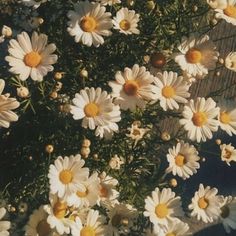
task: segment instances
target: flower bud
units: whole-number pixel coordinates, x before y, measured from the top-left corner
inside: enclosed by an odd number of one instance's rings
[[[7,38],[12,36],[12,29],[9,27],[5,25],[4,25],[2,29],[2,35],[6,37],[7,37]]]
[[[49,154],[51,154],[54,150],[54,146],[50,144],[48,144],[47,146],[46,144],[45,151]]]
[[[88,76],[88,71],[86,69],[82,69],[80,72],[80,76],[84,78],[87,78]]]
[[[29,91],[27,87],[21,86],[22,87],[17,88],[17,96],[19,96],[21,98],[25,98],[29,96]]]
[[[82,157],[87,158],[89,156],[90,152],[90,148],[88,147],[82,147],[80,152],[82,156]]]
[[[175,178],[171,178],[173,179],[170,179],[169,184],[171,187],[177,187],[178,184],[176,179]]]

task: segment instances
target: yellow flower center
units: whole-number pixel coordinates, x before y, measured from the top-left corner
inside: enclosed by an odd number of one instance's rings
[[[24,56],[24,61],[25,65],[26,65],[33,68],[38,66],[40,63],[42,59],[41,55],[37,52],[33,51],[29,53]]]
[[[121,29],[125,31],[129,30],[131,25],[130,26],[130,22],[124,19],[121,21],[120,21],[119,25]]]
[[[222,207],[221,210],[221,217],[223,218],[227,218],[230,214],[230,210],[228,206],[226,205]]]
[[[150,61],[152,66],[156,68],[161,68],[166,64],[166,60],[165,56],[161,53],[155,53],[151,55]]]
[[[108,196],[108,190],[105,186],[101,185],[100,186],[100,197],[104,197],[104,198]]]
[[[122,216],[119,214],[115,214],[117,215],[114,215],[111,221],[112,225],[112,226],[116,227],[120,225],[122,220]]]
[[[155,214],[156,214],[158,218],[165,218],[168,214],[169,210],[166,204],[158,204],[155,208]]]
[[[186,56],[186,59],[188,63],[195,64],[201,62],[202,58],[202,54],[200,50],[192,48],[193,49],[191,49],[187,52],[185,56]]]
[[[225,124],[229,124],[231,120],[231,119],[230,115],[226,112],[221,112],[220,115],[220,121]]]
[[[166,86],[162,88],[162,95],[166,98],[171,98],[175,95],[175,91],[173,87],[171,86]]]
[[[197,112],[193,114],[192,121],[194,125],[200,127],[204,125],[204,123],[205,125],[207,121],[207,117],[205,113],[203,112]]]
[[[96,117],[99,113],[99,108],[97,104],[90,102],[92,103],[88,103],[84,108],[84,112],[87,117]]]
[[[68,184],[72,182],[73,177],[73,173],[69,170],[62,170],[59,175],[59,177],[60,181],[64,184]]]
[[[54,206],[53,208],[53,212],[55,216],[59,219],[64,218],[64,217],[66,214],[67,208],[67,204],[63,202],[58,201]]]
[[[137,95],[139,87],[139,85],[137,81],[133,80],[127,80],[123,86],[124,92],[129,96],[133,96]]]
[[[182,154],[178,154],[175,158],[175,164],[180,167],[182,167],[185,163],[185,158]]]
[[[176,236],[176,234],[172,232],[168,233],[167,232],[166,236]]]
[[[236,18],[236,6],[228,5],[223,11],[225,15],[230,16],[228,17]]]
[[[229,159],[231,158],[232,152],[227,149],[225,149],[225,151],[224,158]]]
[[[205,197],[201,197],[198,201],[198,206],[202,209],[206,209],[208,207],[209,203],[209,202]]]
[[[95,19],[93,17],[89,16],[86,16],[81,20],[80,25],[81,29],[86,32],[92,32],[96,29],[97,25],[97,23]]]
[[[95,236],[96,234],[96,232],[94,228],[90,226],[86,226],[85,228],[84,226],[80,232],[80,236]]]
[[[83,198],[87,196],[88,194],[88,189],[85,190],[87,191],[81,192],[82,191],[77,191],[76,194],[78,197]]]
[[[48,236],[50,234],[51,230],[50,226],[49,225],[46,220],[41,220],[38,224],[36,228],[36,229],[38,236]]]

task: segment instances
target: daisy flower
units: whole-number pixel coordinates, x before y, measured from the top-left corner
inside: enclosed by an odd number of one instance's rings
[[[199,38],[194,36],[192,36],[189,38],[184,38],[182,42],[178,47],[180,53],[176,53],[174,57],[176,63],[178,63],[182,70],[194,76],[202,76],[208,74],[208,70],[212,70],[216,67],[216,63],[218,59],[219,54],[216,50],[216,48],[212,41],[209,40],[209,36],[205,35]]]
[[[189,209],[192,210],[191,215],[193,217],[197,216],[197,220],[201,220],[206,223],[211,222],[219,217],[221,212],[220,208],[222,200],[218,195],[217,196],[218,191],[216,188],[212,188],[208,186],[205,189],[202,183],[199,186],[199,190],[197,191],[192,199],[192,203],[189,205]]]
[[[66,218],[69,212],[69,208],[66,202],[61,200],[55,195],[50,194],[50,204],[44,206],[44,209],[48,215],[47,218],[47,222],[50,226],[51,229],[54,229],[60,234],[58,235],[69,234],[70,230],[74,223],[74,221],[69,218]]]
[[[155,100],[156,96],[154,92],[154,85],[152,85],[154,78],[146,69],[144,66],[140,67],[136,63],[131,69],[126,67],[123,72],[118,71],[115,76],[116,81],[109,81],[109,85],[112,89],[112,95],[115,99],[115,103],[120,105],[121,109],[126,110],[131,109],[129,110],[133,111],[138,107],[144,110],[145,104],[146,106],[147,101]]]
[[[79,1],[81,2],[74,4],[74,11],[69,11],[67,15],[70,20],[68,24],[68,31],[71,36],[75,36],[75,42],[81,42],[89,47],[93,44],[96,48],[97,47],[104,43],[103,36],[108,36],[112,34],[110,30],[112,27],[111,12],[106,12],[106,8],[99,3],[91,3],[87,0],[83,2]]]
[[[195,174],[200,167],[200,166],[199,162],[200,158],[197,151],[193,145],[189,145],[188,143],[180,142],[177,145],[172,148],[168,149],[169,153],[167,155],[167,159],[169,163],[169,167],[166,170],[167,173],[173,172],[173,175],[177,175],[185,180],[186,179],[190,177],[191,175]]]
[[[216,9],[224,9],[227,5],[227,0],[207,0],[208,5],[212,8],[214,9],[218,8]]]
[[[162,73],[158,73],[154,79],[154,82],[156,86],[156,91],[157,97],[160,101],[160,106],[166,111],[167,109],[171,109],[171,110],[175,109],[179,109],[179,104],[177,103],[187,103],[187,99],[185,99],[190,97],[190,93],[188,92],[190,85],[184,80],[182,76],[178,76],[178,74],[174,72],[168,72],[166,71]]]
[[[76,93],[74,99],[72,100],[74,105],[71,106],[70,112],[72,113],[75,120],[83,119],[82,122],[82,127],[91,129],[92,130],[96,129],[95,133],[102,138],[103,136],[118,131],[118,126],[119,125],[115,124],[121,120],[120,114],[120,110],[119,106],[114,104],[112,98],[108,95],[106,91],[102,91],[101,88],[93,89],[95,88],[86,88],[80,91],[80,93]],[[104,128],[106,131],[105,133]]]
[[[130,10],[127,8],[121,8],[116,14],[116,16],[112,21],[115,29],[119,30],[121,34],[122,33],[127,35],[132,34],[139,34],[140,32],[137,28],[139,20],[139,14],[136,14],[134,10]]]
[[[84,236],[103,236],[107,235],[106,232],[106,228],[104,224],[104,220],[100,215],[99,217],[99,212],[96,210],[90,209],[85,219],[81,221],[78,217],[76,217],[75,222],[76,224],[72,226],[72,231],[71,229],[72,236],[79,236],[77,235]]]
[[[185,223],[179,220],[175,222],[169,222],[171,223],[166,226],[163,226],[163,230],[166,236],[185,236],[190,235],[189,228],[188,224]]]
[[[218,115],[219,124],[221,129],[225,131],[229,136],[236,135],[236,113],[235,102],[229,103],[231,102],[227,100],[223,100],[223,101],[219,103],[220,111]]]
[[[227,197],[225,197],[223,202],[221,206],[221,208],[220,221],[221,221],[226,232],[229,233],[231,232],[231,228],[232,229],[236,230],[236,198],[231,196]]]
[[[69,157],[65,156],[64,158],[60,156],[55,160],[54,165],[50,164],[49,172],[48,176],[50,184],[50,190],[52,194],[58,194],[58,197],[66,199],[66,198],[74,193],[79,190],[81,191],[85,191],[86,189],[83,184],[82,182],[86,180],[88,177],[89,173],[89,169],[87,168],[83,168],[85,161],[81,160],[81,156],[79,154],[75,156],[70,155],[72,156]]]
[[[163,230],[163,225],[161,228],[159,225],[156,227],[153,228],[155,229],[151,229],[151,227],[145,230],[145,236],[166,236]]]
[[[87,179],[81,182],[81,185],[82,183],[84,189],[82,191],[81,188],[76,190],[75,193],[68,197],[67,201],[69,206],[73,206],[77,208],[82,207],[90,207],[94,206],[99,198],[99,190],[100,190],[98,174],[96,172],[93,174]]]
[[[14,98],[9,98],[10,94],[2,94],[3,91],[5,86],[5,81],[1,79],[0,80],[0,127],[4,127],[7,128],[10,126],[10,122],[13,122],[18,120],[18,116],[11,110],[13,110],[20,106],[20,103]]]
[[[125,163],[124,158],[120,157],[116,154],[110,159],[109,164],[110,168],[113,169],[118,170],[122,167],[120,166],[123,165]]]
[[[221,160],[226,162],[228,166],[230,166],[230,162],[232,161],[236,162],[236,149],[230,144],[226,145],[228,144],[222,144],[221,146],[220,144],[221,154]]]
[[[146,128],[140,128],[139,125],[135,124],[133,124],[132,123],[131,128],[127,128],[130,133],[125,135],[128,137],[129,137],[134,140],[134,146],[138,145],[137,144],[144,136],[150,129]]]
[[[113,206],[109,206],[108,209],[109,209],[108,216],[109,220],[107,230],[107,236],[118,236],[122,234],[123,234],[127,235],[130,231],[130,229],[134,224],[138,216],[138,214],[137,209],[133,208],[130,204],[117,203]]]
[[[39,207],[39,209],[33,211],[33,212],[30,216],[29,220],[25,228],[25,236],[30,236],[34,235],[35,236],[39,236],[44,235],[51,236],[55,235],[50,226],[47,222],[47,219],[48,215],[44,209],[45,205],[44,207],[43,205]]]
[[[6,213],[6,209],[2,207],[0,209],[0,235],[4,236],[8,236],[9,234],[8,230],[10,229],[11,225],[12,224],[8,221],[4,221],[3,218],[4,217]]]
[[[221,8],[216,8],[215,10],[216,14],[215,17],[220,19],[224,19],[227,22],[233,24],[231,25],[236,25],[236,1],[234,0],[226,0],[226,4],[225,6],[221,6]]]
[[[53,66],[51,65],[56,63],[58,58],[56,54],[52,54],[56,49],[55,44],[47,44],[48,39],[47,35],[43,34],[38,34],[37,32],[33,32],[31,39],[26,32],[21,32],[23,33],[17,35],[17,40],[14,39],[10,40],[9,45],[8,51],[10,55],[5,58],[9,63],[11,67],[9,71],[14,74],[19,75],[19,79],[23,81],[27,79],[29,76],[35,81],[42,81],[44,76],[46,76],[48,72],[53,71]]]
[[[184,119],[180,119],[180,124],[183,125],[185,130],[188,131],[188,136],[191,140],[195,141],[200,142],[201,140],[205,142],[208,139],[206,138],[211,139],[212,137],[212,132],[216,132],[218,129],[219,122],[215,119],[219,113],[219,109],[220,108],[216,107],[216,104],[212,98],[208,98],[208,99],[198,97],[196,100],[191,99],[188,104],[184,106],[184,109],[182,113]]]
[[[170,190],[172,189],[168,188],[164,188],[160,191],[161,190],[157,187],[153,192],[152,190],[152,196],[148,196],[145,200],[145,207],[144,216],[149,217],[150,221],[155,225],[167,225],[172,221],[176,222],[178,216],[183,216],[183,212],[181,208],[181,202],[180,197],[175,197],[175,193]]]
[[[105,6],[106,5],[112,6],[112,5],[121,3],[121,0],[96,0],[99,2],[103,5]]]
[[[226,56],[225,61],[225,67],[228,68],[228,69],[233,71],[236,72],[236,52],[231,52]]]

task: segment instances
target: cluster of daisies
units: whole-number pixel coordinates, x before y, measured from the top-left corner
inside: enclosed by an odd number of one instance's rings
[[[84,167],[85,162],[79,154],[74,156],[66,157],[59,156],[50,167],[48,176],[50,184],[50,194],[49,196],[50,204],[41,206],[32,213],[25,228],[25,235],[29,236],[44,235],[62,235],[89,236],[116,235],[127,234],[132,226],[133,227],[138,215],[138,210],[128,204],[122,203],[118,201],[119,193],[116,189],[119,181],[103,172],[99,174],[96,172],[91,173],[87,167]],[[103,210],[101,215],[97,209]]]

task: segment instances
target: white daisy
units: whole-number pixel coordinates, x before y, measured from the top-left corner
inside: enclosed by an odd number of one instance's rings
[[[75,36],[75,42],[81,42],[87,46],[91,46],[92,44],[96,47],[104,43],[103,36],[108,36],[112,34],[110,30],[112,27],[111,12],[106,12],[106,8],[100,4],[91,2],[91,3],[87,0],[83,2],[79,1],[81,2],[74,4],[74,11],[69,11],[67,15],[70,20],[68,24],[68,31],[71,36]]]
[[[231,135],[236,135],[236,113],[235,102],[230,103],[232,102],[229,100],[224,100],[219,103],[220,111],[218,115],[219,124],[221,129],[225,131],[228,135],[233,136]]]
[[[207,2],[211,8],[216,9],[216,8],[220,9],[224,9],[227,5],[227,0],[207,0]]]
[[[174,57],[176,63],[178,63],[182,70],[194,76],[202,76],[208,74],[208,70],[212,70],[216,67],[216,63],[218,60],[219,53],[216,50],[216,48],[212,41],[209,40],[209,36],[205,35],[204,36],[198,37],[192,36],[189,38],[184,38],[182,42],[178,47],[180,53],[176,53]]]
[[[36,9],[37,8],[42,4],[40,3],[44,3],[48,1],[46,0],[22,0],[20,1],[26,5],[31,7],[32,6]]]
[[[47,35],[43,34],[38,34],[37,32],[33,32],[31,39],[26,32],[21,32],[23,33],[17,35],[17,40],[14,39],[10,40],[9,45],[8,51],[10,55],[5,58],[9,63],[11,67],[9,71],[14,74],[19,75],[19,79],[23,81],[27,79],[29,76],[35,81],[42,81],[44,76],[46,76],[48,72],[53,71],[53,66],[51,65],[56,63],[58,58],[56,54],[52,54],[56,49],[55,44],[47,44],[48,39]]]
[[[221,221],[223,225],[223,228],[224,226],[226,232],[229,233],[231,232],[231,228],[232,229],[236,230],[236,198],[231,196],[227,197],[225,197],[223,202],[221,206],[220,222]]]
[[[40,236],[44,235],[51,236],[55,235],[49,224],[47,223],[47,219],[48,215],[44,209],[45,205],[44,207],[43,205],[39,207],[39,209],[33,211],[33,212],[30,216],[29,220],[25,228],[25,236]]]
[[[117,203],[113,206],[109,206],[109,210],[108,215],[109,221],[107,229],[107,236],[117,236],[125,234],[126,236],[130,231],[130,229],[134,224],[138,216],[138,214],[137,209],[133,208],[130,204]]]
[[[193,217],[197,216],[197,220],[201,220],[206,223],[211,222],[219,217],[221,212],[220,208],[222,200],[218,195],[217,196],[218,191],[216,188],[212,188],[208,186],[205,189],[202,183],[199,186],[199,190],[197,191],[192,199],[192,203],[189,205],[189,209],[192,210],[191,215]]]
[[[4,127],[7,128],[10,126],[10,122],[13,122],[18,120],[18,116],[11,110],[15,109],[20,106],[20,103],[14,98],[9,98],[10,94],[2,94],[3,91],[5,86],[5,81],[1,79],[0,80],[0,127]]]
[[[11,225],[12,224],[8,221],[3,220],[3,216],[4,217],[6,213],[6,209],[2,207],[0,209],[0,235],[4,236],[8,236],[9,234],[8,230],[10,229]]]
[[[236,149],[230,144],[226,145],[228,144],[222,144],[221,146],[220,144],[221,154],[221,160],[226,162],[228,166],[229,165],[230,167],[230,162],[232,161],[236,162]]]
[[[118,71],[115,76],[116,81],[109,81],[109,85],[112,89],[112,95],[115,99],[115,103],[120,105],[121,109],[126,110],[131,109],[129,110],[133,111],[138,107],[143,109],[148,101],[155,100],[156,96],[154,93],[154,85],[152,85],[154,78],[146,69],[144,66],[140,67],[136,63],[131,69],[126,67],[123,72]]]
[[[118,184],[118,180],[108,175],[105,174],[107,173],[102,173],[104,174],[100,175],[100,186],[99,197],[98,203],[104,205],[102,204],[108,205],[106,204],[111,204],[115,203],[118,197],[119,197],[119,193],[115,188]]]
[[[180,119],[180,124],[184,126],[184,129],[188,131],[188,136],[191,140],[195,141],[200,142],[201,140],[205,142],[208,139],[206,138],[211,139],[212,137],[212,132],[216,132],[218,129],[219,124],[218,120],[215,119],[219,113],[219,109],[220,108],[216,107],[216,104],[212,98],[208,98],[208,99],[198,97],[196,100],[190,100],[188,104],[184,106],[184,109],[182,113],[184,119]]]
[[[54,165],[50,164],[49,172],[48,176],[50,184],[50,190],[52,194],[58,194],[59,198],[63,198],[65,199],[69,196],[78,191],[78,188],[81,192],[86,190],[82,182],[86,180],[88,177],[89,173],[89,169],[87,168],[83,168],[85,161],[81,160],[81,156],[78,154],[78,155],[69,157],[65,156],[64,158],[60,156],[55,160]]]
[[[96,131],[96,135],[102,137],[106,134],[105,138],[109,134],[118,131],[118,126],[119,125],[115,124],[121,120],[120,113],[120,109],[118,105],[114,105],[112,98],[108,95],[106,91],[102,91],[101,88],[93,89],[95,88],[86,88],[79,93],[75,94],[75,98],[72,100],[74,105],[71,106],[70,112],[72,113],[75,120],[83,119],[82,122],[82,126],[85,128],[89,128],[93,130],[97,127]]]
[[[50,193],[50,204],[44,206],[44,209],[48,215],[47,219],[47,223],[49,224],[51,229],[55,229],[59,234],[60,235],[64,234],[69,234],[70,230],[71,226],[72,227],[74,223],[73,219],[67,218],[67,216],[69,212],[69,208],[66,202],[59,199],[56,195],[51,195]]]
[[[236,25],[236,0],[226,0],[226,4],[225,6],[221,6],[221,8],[217,8],[215,9],[216,15],[215,13],[216,18],[223,19],[227,22],[232,24],[235,25]]]
[[[112,5],[121,3],[121,0],[96,0],[99,2],[103,5],[107,5],[112,6]]]
[[[183,216],[183,212],[181,206],[181,202],[180,197],[175,197],[175,193],[169,188],[164,188],[160,191],[161,190],[157,187],[153,192],[152,190],[152,197],[148,196],[145,200],[145,207],[144,216],[149,217],[150,221],[155,225],[167,225],[172,221],[176,222],[178,216]]]
[[[167,159],[169,163],[169,167],[166,170],[167,173],[173,172],[173,175],[177,175],[182,178],[185,179],[190,178],[191,175],[195,174],[200,167],[200,166],[199,162],[200,158],[197,151],[193,145],[189,145],[188,143],[180,142],[177,145],[172,148],[168,149],[169,153],[167,155]]]
[[[189,228],[188,224],[185,223],[179,220],[175,222],[169,222],[171,223],[166,226],[163,226],[164,235],[167,236],[185,236],[190,235]]]
[[[154,226],[154,229],[151,229],[151,227],[145,230],[145,236],[166,236],[163,230],[163,226],[160,227],[158,224],[155,228]]]
[[[82,207],[91,207],[95,205],[99,198],[99,192],[100,188],[98,174],[95,172],[87,179],[83,181],[81,181],[81,185],[82,184],[84,189],[82,191],[81,188],[76,190],[75,193],[68,197],[67,201],[70,206],[72,206],[72,205],[77,208]]]
[[[233,71],[236,72],[236,52],[231,52],[226,56],[225,61],[225,67],[228,68],[228,69]]]
[[[136,14],[134,10],[130,10],[127,8],[122,8],[116,13],[116,17],[114,17],[112,21],[114,25],[114,29],[121,31],[119,32],[127,35],[132,34],[139,34],[140,32],[137,28],[139,20],[139,14]]]
[[[188,98],[190,97],[190,93],[188,92],[190,85],[184,80],[182,76],[178,76],[178,74],[174,72],[168,72],[166,71],[162,73],[157,73],[156,77],[154,78],[154,82],[156,86],[156,91],[157,97],[160,101],[160,106],[166,111],[167,109],[171,109],[171,110],[175,109],[179,109],[179,104],[177,103],[186,103]]]
[[[148,128],[140,128],[139,125],[135,124],[133,124],[132,123],[131,128],[127,128],[130,132],[130,133],[125,135],[128,137],[129,137],[134,140],[134,146],[138,145],[137,144],[144,136],[150,129]]]

